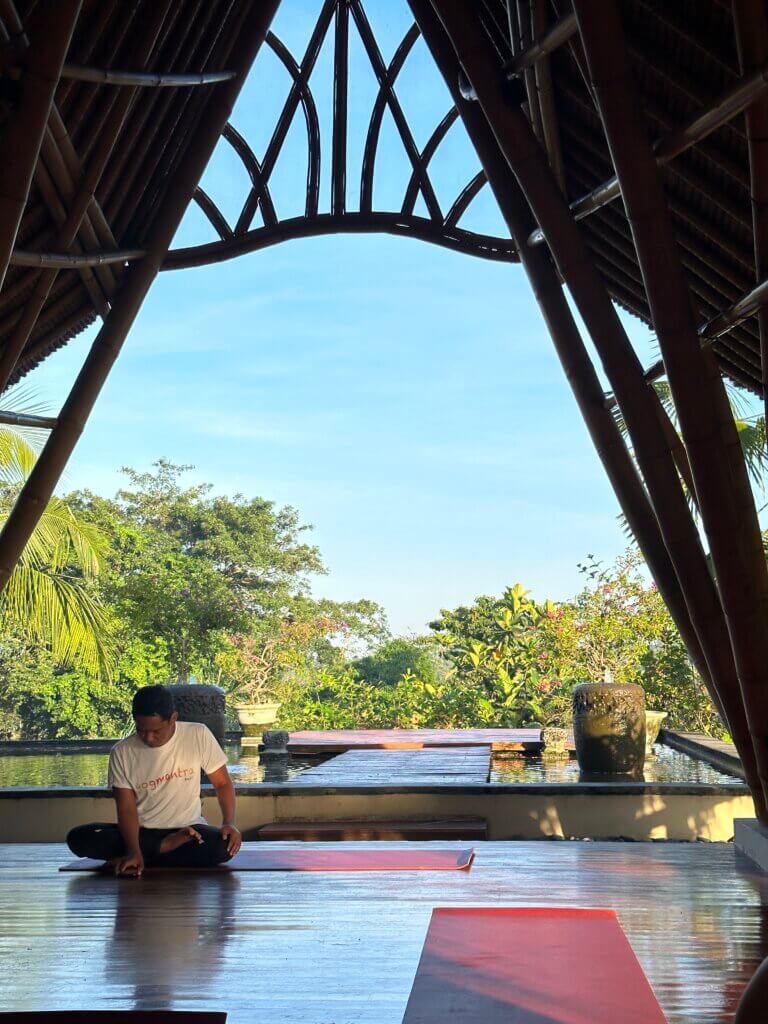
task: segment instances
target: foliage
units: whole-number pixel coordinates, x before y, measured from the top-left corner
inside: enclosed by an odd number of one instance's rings
[[[63,737],[120,734],[129,722],[130,701],[135,688],[160,681],[202,679],[223,684],[236,699],[264,694],[279,686],[301,685],[319,670],[343,670],[349,650],[389,637],[382,608],[368,600],[340,602],[313,599],[309,593],[309,576],[324,571],[317,549],[303,540],[306,529],[293,509],[280,509],[260,498],[213,496],[207,485],[183,486],[184,469],[161,460],[150,474],[126,470],[129,486],[110,499],[82,491],[53,504],[50,519],[63,532],[52,552],[31,544],[26,558],[39,558],[41,571],[82,591],[98,613],[96,643],[111,643],[110,672],[99,675],[94,659],[74,659],[66,672],[61,645],[40,642],[51,635],[51,615],[37,624],[26,614],[12,640],[19,667],[16,678],[3,678],[0,651],[0,729],[12,735]],[[10,616],[0,616],[0,635],[12,633]],[[90,539],[97,564],[85,561]],[[57,536],[50,525],[42,538]]]
[[[436,685],[444,679],[448,666],[429,637],[412,639],[399,637],[388,640],[370,653],[353,661],[352,666],[359,679],[372,685],[393,687],[406,675],[413,676],[428,684]]]
[[[349,668],[341,672],[323,671],[302,687],[291,687],[284,696],[279,717],[280,727],[288,729],[403,728],[435,727],[440,728],[460,728],[470,725],[493,724],[483,707],[483,694],[480,688],[455,677],[436,684],[426,683],[409,674],[404,675],[394,686],[374,684],[360,678]]]
[[[275,510],[273,503],[257,498],[211,496],[209,485],[183,487],[180,480],[185,468],[160,460],[151,474],[125,470],[132,488],[119,491],[115,499],[105,499],[86,492],[75,497],[81,512],[111,537],[105,592],[117,614],[145,644],[163,644],[172,679],[184,682],[211,669],[218,654],[226,647],[226,635],[247,633],[253,616],[266,615],[306,589],[307,574],[323,571],[317,549],[301,542],[302,527],[293,508]]]
[[[644,575],[642,558],[636,550],[631,549],[607,569],[593,559],[579,568],[589,581],[573,601],[562,603],[549,610],[541,626],[542,658],[551,668],[541,681],[547,704],[549,724],[566,725],[570,719],[572,687],[580,682],[610,678],[618,682],[637,682],[645,688],[648,707],[669,712],[668,726],[690,730],[700,730],[723,736],[723,726],[689,660],[684,646],[654,583],[649,583]]]
[[[461,607],[452,612],[443,610],[439,619],[430,624],[451,665],[453,673],[482,687],[485,713],[495,718],[500,725],[514,727],[542,720],[546,716],[540,688],[542,664],[538,627],[543,615],[553,607],[550,602],[540,607],[518,583],[507,589],[500,599],[482,597],[470,608]]]
[[[94,585],[102,567],[103,540],[97,528],[80,517],[66,500],[54,497],[48,503],[0,597],[0,620],[4,631],[21,629],[31,646],[47,647],[55,664],[72,666],[96,675],[108,675],[113,665],[113,645],[106,615]],[[6,518],[21,487],[31,471],[36,455],[34,448],[22,435],[4,427],[0,429],[0,517]]]
[[[89,675],[77,670],[63,670],[57,667],[49,651],[42,647],[33,646],[21,636],[9,633],[0,637],[0,738],[14,738],[22,735],[27,739],[76,738],[95,735],[122,736],[130,719],[130,692],[111,679]]]
[[[427,637],[391,638],[380,606],[368,600],[338,602],[312,597],[308,581],[324,567],[295,511],[258,498],[215,496],[207,485],[185,486],[184,469],[161,460],[150,474],[127,470],[128,486],[109,499],[85,491],[52,502],[15,581],[0,602],[0,736],[65,737],[120,734],[128,727],[131,696],[137,687],[160,681],[197,678],[222,684],[232,702],[254,703],[273,698],[281,701],[280,722],[285,728],[510,727],[534,723],[568,725],[574,684],[606,676],[643,684],[649,706],[668,711],[670,725],[722,735],[722,728],[655,587],[647,581],[640,555],[633,549],[608,568],[591,559],[582,567],[586,584],[574,600],[538,603],[518,582],[499,597],[481,596],[472,604],[441,612]],[[28,471],[28,454],[17,439],[4,439],[0,430],[0,473],[5,458],[6,485],[0,497],[11,500],[10,477]]]

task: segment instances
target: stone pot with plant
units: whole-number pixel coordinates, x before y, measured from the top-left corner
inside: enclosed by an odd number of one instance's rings
[[[277,639],[272,639],[260,642],[249,636],[239,634],[229,638],[229,648],[221,658],[222,677],[226,680],[227,697],[237,716],[244,737],[260,736],[264,730],[275,723],[281,704],[274,697],[273,682],[277,668]]]

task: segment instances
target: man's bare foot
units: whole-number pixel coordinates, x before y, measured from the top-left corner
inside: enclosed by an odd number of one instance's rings
[[[193,839],[200,844],[203,842],[202,836],[194,827],[190,826],[178,830],[165,837],[161,842],[158,850],[161,854],[170,852],[189,842]]]

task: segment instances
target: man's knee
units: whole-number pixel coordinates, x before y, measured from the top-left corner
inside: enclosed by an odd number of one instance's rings
[[[232,856],[227,849],[227,842],[221,834],[217,834],[208,841],[207,845],[209,849],[210,863],[213,865],[224,863],[230,860]]]
[[[71,852],[77,856],[82,857],[87,855],[85,851],[89,845],[88,840],[92,832],[93,827],[89,825],[81,825],[73,828],[69,831],[66,837],[66,842]]]
[[[116,826],[108,823],[91,823],[74,827],[67,835],[66,842],[72,853],[79,857],[88,857],[98,859],[108,859],[119,854],[123,847],[122,840]]]

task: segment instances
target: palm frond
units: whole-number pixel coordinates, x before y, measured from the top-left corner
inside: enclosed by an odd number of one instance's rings
[[[13,572],[0,598],[0,611],[11,623],[23,623],[25,631],[33,641],[44,644],[50,648],[54,660],[62,664],[74,665],[92,674],[110,676],[114,662],[111,633],[104,609],[88,591],[85,583],[42,569],[20,563]]]
[[[77,666],[92,674],[111,675],[114,658],[113,640],[105,612],[98,599],[88,590],[88,584],[101,571],[103,540],[100,531],[92,524],[82,521],[62,498],[53,497],[48,503],[0,597],[0,613],[35,642],[48,646],[56,662]],[[5,505],[21,487],[31,471],[36,459],[36,451],[16,429],[1,427],[0,432],[0,484],[4,485]]]

